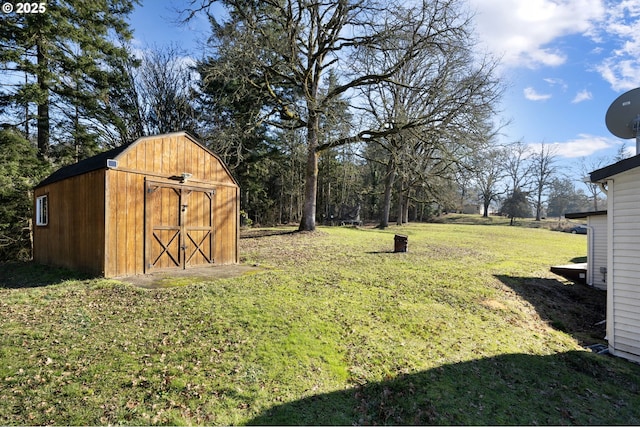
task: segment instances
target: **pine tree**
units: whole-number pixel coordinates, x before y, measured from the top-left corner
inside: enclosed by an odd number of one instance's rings
[[[72,142],[77,156],[81,154],[90,155],[95,148],[97,136],[95,131],[105,122],[116,123],[116,118],[110,107],[109,93],[114,86],[126,84],[122,71],[118,65],[128,53],[115,39],[125,40],[132,37],[126,19],[137,0],[61,0],[47,2],[42,13],[6,15],[0,28],[0,66],[3,71],[0,105],[14,108],[9,125],[21,127],[26,135],[30,135],[33,122],[37,131],[38,156],[45,159],[50,153],[51,142]]]
[[[30,233],[33,201],[31,188],[49,171],[47,162],[35,160],[35,148],[17,130],[2,129],[0,135],[0,262],[17,259],[22,260],[29,259],[31,254]]]
[[[502,213],[506,215],[510,218],[510,225],[514,225],[516,218],[528,217],[531,213],[531,207],[527,198],[528,194],[517,187],[508,198],[504,200],[502,207]]]

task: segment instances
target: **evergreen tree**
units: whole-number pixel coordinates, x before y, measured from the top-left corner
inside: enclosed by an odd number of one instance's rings
[[[126,19],[137,0],[60,0],[43,3],[46,9],[39,13],[6,15],[0,28],[0,66],[3,70],[1,100],[2,105],[20,107],[20,115],[14,114],[10,124],[22,126],[26,135],[30,135],[33,122],[37,131],[38,157],[43,158],[50,154],[51,141],[73,144],[76,158],[93,154],[97,140],[95,130],[100,128],[104,122],[116,124],[117,120],[110,106],[109,96],[113,88],[126,84],[123,71],[118,65],[128,53],[115,39],[125,40],[132,37]]]
[[[502,207],[502,213],[506,215],[510,218],[510,225],[514,225],[516,218],[521,218],[530,216],[531,212],[531,207],[527,199],[528,195],[517,187],[508,198],[504,200]]]
[[[48,173],[48,163],[41,161],[35,160],[36,155],[35,150],[31,143],[15,130],[3,129],[0,134],[0,262],[14,259],[25,260],[31,257],[31,240],[30,236],[33,201],[31,188]]]
[[[588,197],[583,190],[576,190],[574,184],[571,180],[564,178],[556,178],[550,183],[547,212],[548,217],[556,216],[559,220],[568,212],[585,212],[590,210],[590,202]]]

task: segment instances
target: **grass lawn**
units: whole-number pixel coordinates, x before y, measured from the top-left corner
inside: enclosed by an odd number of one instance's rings
[[[586,254],[586,237],[541,229],[495,225],[418,224],[384,230],[320,227],[316,233],[293,233],[294,228],[253,231],[240,241],[242,261],[267,267],[263,272],[210,281],[200,279],[161,289],[145,289],[114,280],[88,279],[60,270],[17,264],[0,265],[0,424],[41,425],[154,424],[640,424],[640,366],[618,359],[585,351],[581,345],[603,342],[603,329],[592,326],[604,318],[604,293],[582,286],[569,284],[549,272],[550,265],[567,263]],[[392,253],[394,232],[409,235],[409,253]]]

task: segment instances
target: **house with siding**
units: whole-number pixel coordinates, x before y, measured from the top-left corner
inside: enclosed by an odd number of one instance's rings
[[[586,220],[587,225],[587,269],[585,281],[587,285],[595,287],[599,289],[606,290],[607,260],[608,256],[607,245],[608,241],[607,236],[607,210],[601,210],[599,211],[568,213],[564,214],[566,219],[581,220]]]
[[[602,184],[607,193],[607,213],[606,217],[607,237],[607,337],[610,354],[640,362],[640,216],[640,156],[634,156],[590,173],[591,182]]]

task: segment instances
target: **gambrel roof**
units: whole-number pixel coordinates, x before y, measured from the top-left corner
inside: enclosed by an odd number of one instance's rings
[[[57,170],[34,187],[37,188],[59,181],[93,171],[106,168],[108,159],[112,159],[118,155],[127,148],[130,144],[126,144],[98,154],[73,164],[65,166]]]
[[[144,140],[157,137],[156,135],[138,138],[134,141],[98,154],[83,160],[77,163],[71,164],[58,169],[34,187],[37,188],[69,178],[97,170],[107,168],[107,160],[115,159],[126,150]],[[170,134],[164,136],[183,135],[211,155],[219,159],[219,157],[205,146],[189,133],[184,131],[181,131]],[[225,165],[221,163],[231,179],[237,186],[237,182]]]

